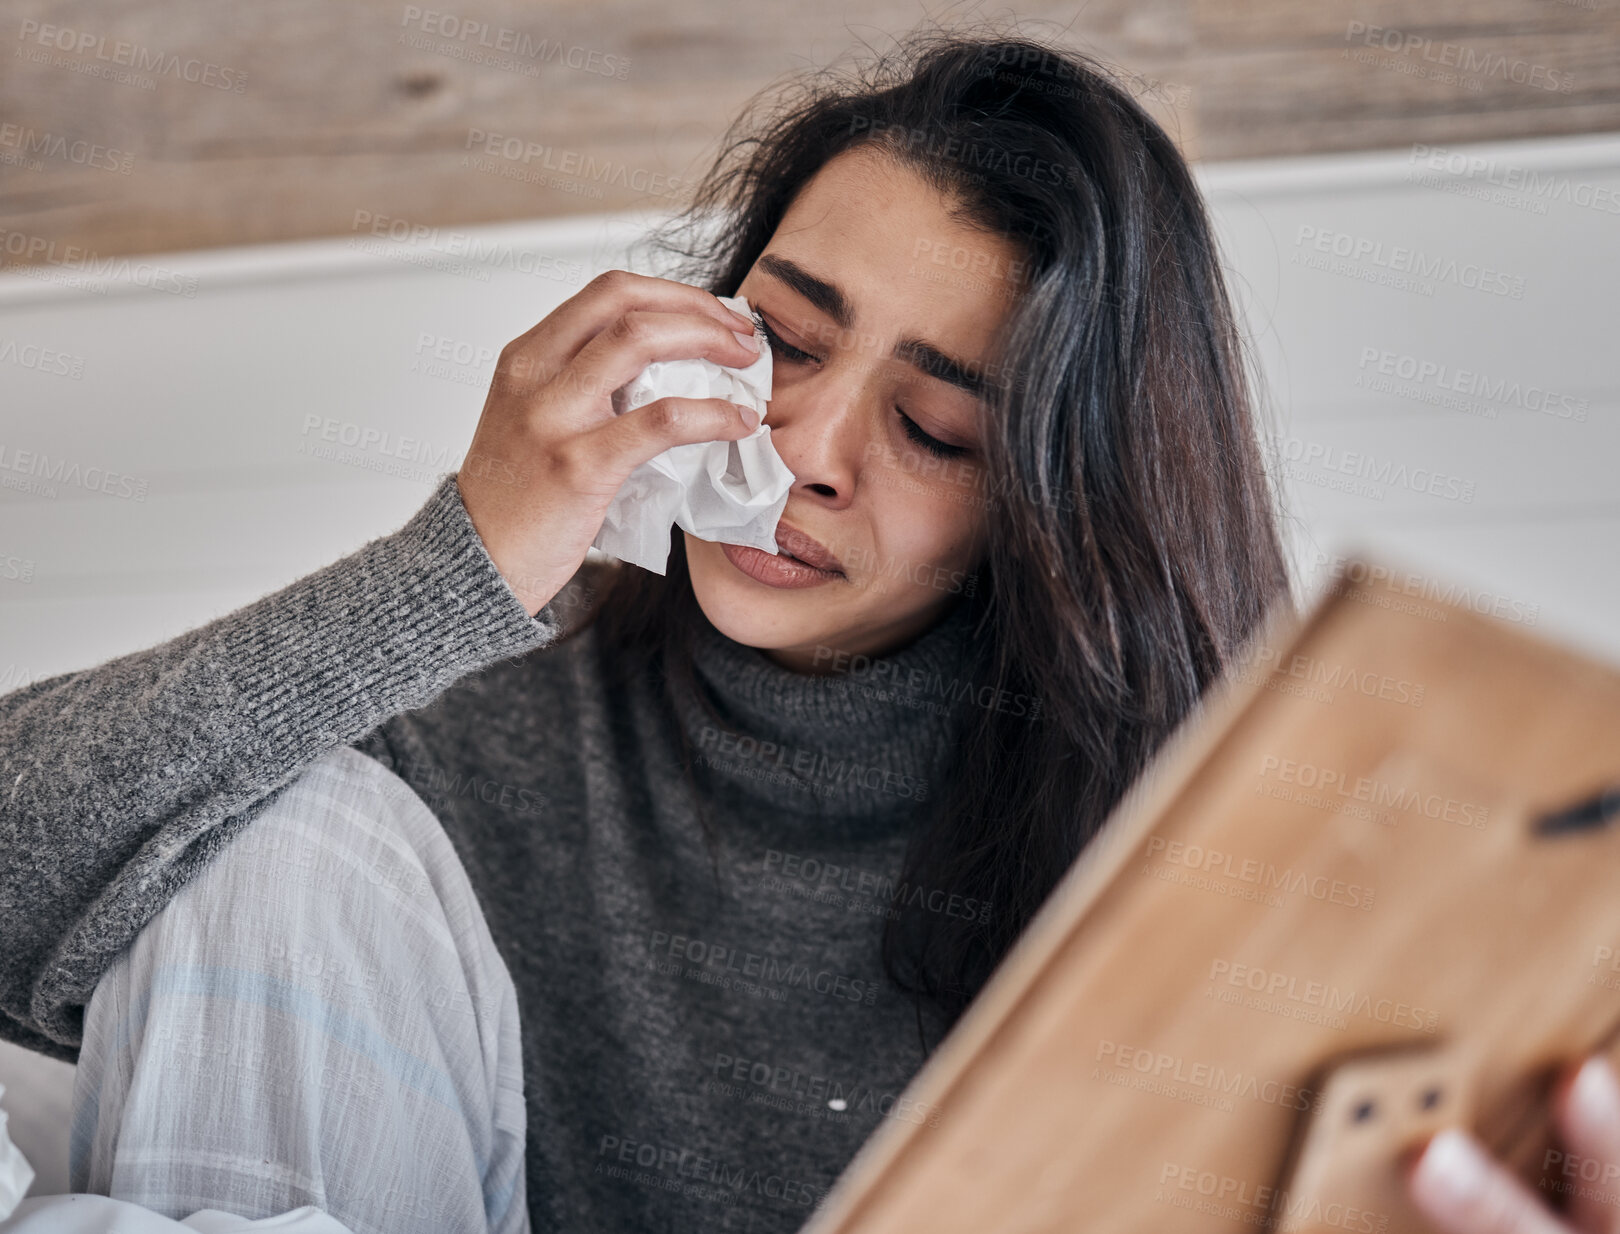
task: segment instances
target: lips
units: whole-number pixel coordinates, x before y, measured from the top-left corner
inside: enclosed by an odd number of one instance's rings
[[[785,522],[779,520],[775,535],[779,551],[814,568],[840,573],[844,570],[841,562],[822,544],[798,529]]]

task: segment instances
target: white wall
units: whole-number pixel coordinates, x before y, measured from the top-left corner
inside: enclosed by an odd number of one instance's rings
[[[444,231],[427,245],[360,239],[154,258],[95,293],[66,286],[69,269],[0,277],[0,691],[149,645],[241,605],[402,524],[470,441],[496,353],[598,270],[620,264],[637,222],[622,218]],[[1620,355],[1614,285],[1620,261],[1620,136],[1462,148],[1454,175],[1412,151],[1205,167],[1201,172],[1265,376],[1303,597],[1352,545],[1412,574],[1415,586],[1462,587],[1476,606],[1620,663],[1620,496]],[[60,1103],[68,1070],[0,1046],[0,1078],[20,1141],[42,1171],[35,1195],[65,1189],[61,1120],[20,1089],[30,1077]],[[342,460],[313,456],[309,416],[391,436]],[[49,493],[19,490],[18,451],[41,452],[113,492],[62,482]],[[535,274],[452,256],[472,236],[543,257]],[[422,335],[487,358],[423,372]],[[1390,285],[1390,275],[1412,260],[1433,271],[1416,286]],[[1380,365],[1423,372],[1423,379],[1377,388]],[[1459,370],[1484,378],[1488,393],[1455,400]],[[1555,411],[1535,409],[1550,389]]]
[[[1204,177],[1248,314],[1275,414],[1281,474],[1302,570],[1309,578],[1345,544],[1358,544],[1411,571],[1414,585],[1458,586],[1472,605],[1620,663],[1620,624],[1612,619],[1620,598],[1620,505],[1614,469],[1620,458],[1620,321],[1613,284],[1620,271],[1620,136],[1213,167]],[[1402,275],[1420,265],[1439,277]]]

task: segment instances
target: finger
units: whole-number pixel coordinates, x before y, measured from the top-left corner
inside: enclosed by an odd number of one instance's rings
[[[605,397],[637,376],[647,365],[656,361],[702,358],[724,366],[745,367],[758,359],[760,351],[741,342],[740,332],[691,315],[637,310],[629,312],[590,341],[558,377],[565,391],[592,397]]]
[[[1589,1234],[1607,1234],[1620,1229],[1620,1081],[1604,1056],[1594,1055],[1560,1081],[1554,1102],[1555,1125],[1562,1141],[1560,1158],[1552,1160],[1554,1173],[1569,1186],[1568,1220],[1579,1230]]]
[[[721,399],[699,399],[666,397],[636,408],[591,431],[588,436],[597,438],[598,447],[615,475],[628,476],[633,469],[673,446],[745,437],[758,427],[758,417],[752,410]]]
[[[583,346],[628,311],[641,310],[693,314],[707,318],[728,329],[752,334],[755,328],[752,319],[725,306],[716,295],[700,288],[673,280],[641,275],[622,270],[611,270],[601,274],[512,343],[525,354],[537,346],[547,351],[558,365],[572,360]]]
[[[1500,1163],[1493,1159],[1470,1134],[1450,1127],[1432,1137],[1408,1177],[1408,1189],[1414,1203],[1437,1228],[1447,1234],[1570,1234],[1570,1228],[1559,1221],[1534,1193]]]

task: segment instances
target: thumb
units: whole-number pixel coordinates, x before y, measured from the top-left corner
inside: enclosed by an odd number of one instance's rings
[[[1555,1103],[1555,1121],[1566,1152],[1559,1173],[1571,1184],[1568,1217],[1582,1234],[1607,1234],[1620,1229],[1620,1081],[1604,1055],[1594,1054],[1561,1084]]]

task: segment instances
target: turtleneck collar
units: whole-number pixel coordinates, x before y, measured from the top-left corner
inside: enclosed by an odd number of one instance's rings
[[[886,657],[851,657],[848,671],[831,675],[804,674],[780,666],[759,649],[731,640],[705,619],[700,622],[693,650],[697,679],[725,721],[718,725],[694,698],[678,699],[678,714],[696,756],[698,775],[725,786],[760,808],[857,819],[909,814],[912,807],[936,797],[962,709],[961,698],[968,690],[967,659],[973,621],[969,605],[960,600],[943,617],[911,643]]]

